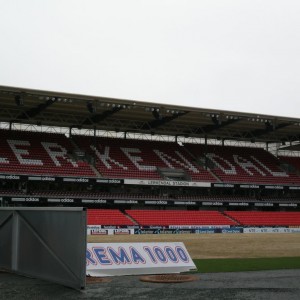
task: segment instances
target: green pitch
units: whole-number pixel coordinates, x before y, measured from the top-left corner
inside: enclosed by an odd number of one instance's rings
[[[289,269],[300,269],[300,257],[285,257],[283,258],[258,258],[236,259],[194,259],[194,262],[197,268],[199,273],[229,272],[252,271],[270,270]]]

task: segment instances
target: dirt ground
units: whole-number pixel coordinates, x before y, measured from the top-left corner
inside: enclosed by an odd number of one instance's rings
[[[264,233],[259,234],[181,234],[177,235],[173,234],[147,235],[133,235],[119,236],[115,235],[103,236],[88,236],[88,242],[110,243],[121,242],[183,242],[187,249],[193,259],[200,258],[250,258],[283,257],[291,257],[300,256],[300,233],[290,234],[278,234],[274,233],[270,234]]]

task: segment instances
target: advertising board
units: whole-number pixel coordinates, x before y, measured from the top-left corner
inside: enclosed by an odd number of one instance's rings
[[[156,243],[88,243],[86,255],[86,274],[92,276],[117,276],[126,275],[149,274],[160,274],[184,272],[197,269],[195,265],[183,243],[179,242],[173,243],[163,243],[160,242]]]
[[[270,227],[260,228],[251,227],[253,228],[244,228],[244,233],[300,233],[300,228],[286,228],[282,227],[274,228]]]

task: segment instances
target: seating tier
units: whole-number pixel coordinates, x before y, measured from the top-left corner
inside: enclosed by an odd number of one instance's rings
[[[300,183],[300,177],[294,174],[289,174],[280,168],[280,161],[270,153],[261,148],[233,147],[235,146],[218,146],[208,145],[186,144],[187,149],[203,164],[206,164],[217,177],[222,181],[228,183],[245,183],[268,184],[286,184],[291,185]]]
[[[195,211],[173,210],[128,210],[125,212],[129,215],[142,226],[155,226],[186,225],[236,225],[238,224],[217,211]]]
[[[1,139],[0,140],[0,173],[21,174],[67,176],[89,176],[87,177],[95,176],[95,174],[91,167],[84,161],[74,161],[70,155],[74,149],[71,143],[64,134],[56,134],[35,132],[19,131],[0,130]]]
[[[74,139],[81,149],[83,149],[96,159],[96,167],[102,176],[109,178],[120,178],[153,179],[159,180],[163,178],[160,174],[160,169],[171,169],[169,170],[179,169],[183,170],[192,181],[217,182],[211,173],[194,163],[192,157],[181,147],[175,143],[165,142],[159,142],[136,140],[105,138],[98,138],[83,136],[73,136]]]
[[[114,225],[118,226],[127,225],[127,226],[131,225],[135,225],[131,220],[118,210],[116,209],[88,209],[87,217],[87,221],[88,225]]]
[[[226,214],[227,215],[238,222],[242,225],[247,226],[300,226],[300,212],[273,212],[251,211],[227,211]]]

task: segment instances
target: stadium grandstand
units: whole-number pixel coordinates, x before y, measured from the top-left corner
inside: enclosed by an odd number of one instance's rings
[[[91,96],[0,86],[0,200],[2,206],[84,206],[88,208],[88,224],[120,228],[131,227],[137,229],[151,227],[163,228],[196,226],[295,226],[300,227],[300,119],[240,112],[224,111]]]

